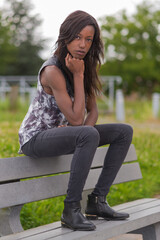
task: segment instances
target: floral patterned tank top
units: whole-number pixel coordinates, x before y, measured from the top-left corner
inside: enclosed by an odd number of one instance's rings
[[[44,63],[40,69],[38,76],[37,92],[35,97],[32,102],[24,119],[20,127],[19,132],[19,136],[20,148],[19,153],[23,153],[21,149],[22,146],[27,142],[34,136],[41,131],[48,129],[57,127],[60,125],[67,125],[69,124],[65,117],[58,107],[55,99],[54,96],[48,94],[44,91],[40,81],[40,74],[43,69],[47,66],[56,65],[62,72],[63,73],[66,80],[66,85],[68,93],[73,101],[73,91],[71,86],[69,82],[66,77],[61,65],[56,56],[53,56],[45,62]]]

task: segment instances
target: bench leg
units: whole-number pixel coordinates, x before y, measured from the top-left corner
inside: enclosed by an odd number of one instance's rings
[[[8,208],[0,209],[0,236],[4,236],[10,234],[19,232],[23,231],[23,229],[20,220],[20,215],[21,209],[23,205],[21,205],[17,206]]]
[[[133,231],[132,233],[142,234],[143,236],[143,240],[160,240],[160,223],[155,223],[155,224],[147,226],[143,228]]]
[[[156,240],[160,240],[160,222],[159,222],[155,224],[154,225],[155,230]]]

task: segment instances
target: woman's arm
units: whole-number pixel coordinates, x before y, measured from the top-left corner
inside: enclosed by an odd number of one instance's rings
[[[88,97],[87,102],[87,116],[85,120],[84,125],[88,125],[93,126],[96,124],[98,117],[98,110],[96,102],[96,97],[94,96],[90,97]]]
[[[74,87],[74,99],[73,103],[68,93],[66,87],[66,82],[64,77],[60,69],[55,66],[47,66],[42,73],[41,78],[41,80],[42,86],[44,82],[51,90],[51,94],[55,97],[57,104],[61,111],[65,116],[68,121],[71,125],[83,125],[84,121],[85,111],[85,103],[84,82],[84,64],[83,60],[81,60],[73,58],[69,55],[68,54],[65,60],[66,60],[66,65],[73,75]]]

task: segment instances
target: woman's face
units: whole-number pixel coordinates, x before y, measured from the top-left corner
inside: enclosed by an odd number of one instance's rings
[[[77,35],[73,41],[68,44],[67,43],[67,48],[69,52],[74,58],[83,59],[85,57],[89,50],[92,44],[94,36],[95,31],[93,26],[89,25],[87,25],[87,26],[83,28],[79,34],[77,34]]]

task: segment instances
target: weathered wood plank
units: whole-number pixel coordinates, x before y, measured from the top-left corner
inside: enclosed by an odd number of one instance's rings
[[[27,157],[18,157],[14,158],[0,159],[0,208],[9,207],[26,203],[63,195],[66,193],[69,177],[69,173],[64,172],[69,172],[72,155],[58,156],[60,157],[34,159]],[[76,232],[76,235],[71,229],[62,229],[59,222],[53,224],[47,225],[37,228],[28,230],[18,234],[15,234],[1,238],[3,240],[36,240],[59,239],[70,239],[70,233],[73,239],[86,239],[86,231],[84,238],[82,232]],[[101,169],[108,147],[105,147],[97,149],[92,165],[87,181],[85,185],[84,190],[92,189],[96,183],[101,171]],[[113,184],[141,179],[142,177],[139,165],[136,161],[136,163],[123,164]],[[125,160],[125,162],[131,162],[137,160],[137,158],[134,145],[131,145]],[[130,213],[135,214],[136,205],[128,205],[127,209],[130,209]],[[96,226],[106,224],[105,220],[95,221]],[[38,176],[45,176],[37,179],[28,179],[23,181],[25,178],[37,177]],[[148,206],[154,209],[156,204],[150,202]],[[46,176],[55,174],[56,172],[59,175],[50,176]],[[22,181],[12,182],[12,181],[23,179]],[[5,181],[10,181],[12,183],[5,183]],[[60,173],[66,173],[64,174],[59,174]]]
[[[132,202],[135,207],[135,212],[133,212],[128,220],[118,221],[107,221],[103,220],[97,221],[93,221],[96,225],[97,227],[95,231],[88,232],[82,231],[77,231],[75,232],[68,229],[62,229],[58,228],[54,230],[51,228],[46,231],[41,231],[39,227],[39,233],[37,232],[34,233],[34,230],[27,235],[23,238],[23,234],[15,234],[16,239],[12,236],[4,237],[0,238],[3,240],[22,240],[20,239],[29,240],[44,240],[48,239],[61,240],[78,240],[82,239],[93,240],[106,240],[109,238],[117,236],[125,233],[128,232],[134,231],[136,229],[142,228],[142,227],[150,225],[160,221],[160,200],[155,200],[158,204],[157,206],[150,208],[150,206],[146,207],[146,200],[143,206],[142,202],[141,205],[141,211],[136,211],[136,205],[139,201]]]
[[[151,202],[156,202],[160,200],[156,198],[141,198],[143,199],[139,199],[134,201],[129,202],[114,206],[114,209],[117,211],[126,211],[126,209],[128,210],[130,208],[142,205],[147,204]]]
[[[49,177],[46,177],[35,179],[12,183],[0,185],[0,191],[1,195],[0,202],[0,207],[2,208],[26,203],[40,200],[54,197],[66,194],[67,187],[69,178],[69,174],[63,174],[61,175],[57,175]],[[138,163],[132,163],[128,164],[124,164],[121,168],[113,184],[115,184],[123,182],[130,181],[141,178],[141,174]],[[91,189],[94,187],[98,179],[101,169],[91,169],[84,188],[84,190]]]
[[[22,232],[8,235],[9,236],[4,236],[1,238],[0,239],[18,240],[25,239],[27,237],[32,236],[38,234],[45,233],[45,232],[53,230],[53,231],[57,229],[62,229],[61,226],[61,222],[59,221],[57,222],[56,222],[48,224],[34,228],[26,230]],[[69,232],[71,232],[71,230],[66,228],[65,230],[64,228],[64,233]]]
[[[106,240],[117,235],[123,234],[148,225],[153,224],[160,221],[160,199],[141,199],[140,201],[138,200],[129,203],[131,205],[125,208],[127,212],[130,211],[131,207],[134,209],[129,219],[124,221],[107,221],[103,220],[93,221],[97,227],[96,231],[90,232],[78,232],[80,231],[75,232],[69,229],[60,228],[60,221],[56,225],[52,224],[47,225],[33,229],[28,230],[21,233],[15,234],[10,236],[2,237],[1,240],[44,240],[48,239],[61,240],[59,239],[72,240],[85,239],[90,240],[94,239],[95,240]],[[119,208],[124,208],[125,203],[119,206]],[[137,206],[140,206],[141,209],[138,209]]]
[[[33,240],[37,238],[38,240],[39,236],[40,233],[41,237],[41,240],[42,240],[42,236],[44,237],[43,239],[46,239],[46,232],[48,232],[56,230],[56,231],[52,233],[54,237],[59,235],[62,234],[64,235],[65,234],[72,232],[72,230],[68,229],[61,229],[61,223],[59,222],[55,222],[57,223],[53,223],[35,228],[27,230],[21,233],[15,234],[1,238],[3,240],[21,240],[32,236]],[[114,209],[119,210],[124,210],[130,213],[131,214],[130,210],[132,207],[132,212],[135,213],[138,211],[139,211],[137,207],[137,206],[141,208],[141,212],[142,211],[154,206],[155,207],[156,205],[160,205],[160,200],[158,199],[141,199],[139,200],[138,200],[127,203],[122,204],[114,207]],[[94,221],[94,222],[96,225],[100,224],[104,222],[104,220],[97,220],[99,221]]]
[[[140,234],[122,234],[124,235],[120,235],[120,236],[108,239],[109,240],[143,240],[143,236]]]
[[[70,155],[64,155],[56,157],[48,158],[44,158],[34,159],[26,156],[20,157],[16,157],[0,159],[0,182],[12,180],[17,179],[22,179],[39,176],[48,175],[57,173],[66,172],[70,171],[70,166],[72,158],[72,157],[71,153]],[[106,153],[108,149],[108,147],[104,147],[102,148],[98,148],[96,152],[95,156],[93,160],[92,167],[101,167],[103,164],[104,158]],[[125,160],[125,162],[138,160],[137,159],[137,158],[135,150],[134,145],[131,145]]]
[[[160,206],[159,206],[152,209],[148,209],[131,215],[130,219],[128,220],[119,221],[115,221],[101,222],[103,223],[97,225],[97,227],[96,231],[88,232],[77,232],[79,233],[73,232],[65,235],[65,240],[80,240],[84,239],[91,240],[106,240],[109,238],[117,236],[123,234],[127,232],[130,232],[136,229],[153,224],[160,221]],[[60,240],[64,239],[64,236],[60,236],[54,237],[53,238],[52,235],[48,239]],[[31,238],[30,238],[26,240],[31,240]],[[41,238],[38,239],[41,240]]]
[[[127,211],[129,214],[138,213],[144,210],[150,209],[154,208],[153,209],[156,207],[159,207],[160,205],[160,201],[158,198],[157,200],[148,202],[140,203],[142,204],[136,204],[138,205],[128,207],[122,211]],[[118,210],[121,211],[123,210]]]
[[[74,231],[68,228],[63,228],[61,227],[61,223],[59,220],[58,222],[45,225],[38,227],[23,231],[23,232],[18,233],[9,235],[2,238],[0,238],[0,239],[5,240],[21,240],[30,238],[34,237],[33,240],[38,239],[40,235],[42,240],[43,239],[46,240],[46,232],[47,232],[51,233],[52,231],[52,236],[56,237],[57,236],[63,235],[65,239],[65,235]],[[105,221],[103,220],[98,220],[94,221],[94,223],[95,225],[100,224]]]
[[[122,166],[117,175],[113,183],[114,184],[122,183],[131,181],[141,179],[142,177],[142,175],[139,164],[140,163],[136,162],[134,163],[126,164],[122,165]]]

